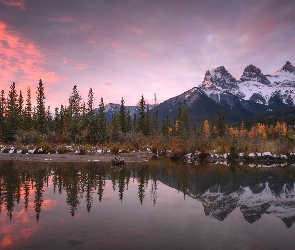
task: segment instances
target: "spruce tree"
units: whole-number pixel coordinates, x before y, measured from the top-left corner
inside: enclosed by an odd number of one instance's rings
[[[74,85],[73,90],[69,98],[69,105],[68,109],[69,115],[69,129],[71,141],[76,143],[80,143],[81,141],[81,132],[82,128],[81,119],[81,109],[82,99],[81,95],[80,95],[76,85]]]
[[[99,134],[99,127],[98,116],[94,115],[93,115],[89,117],[89,121],[87,137],[88,142],[92,144],[96,144],[99,140],[100,139]]]
[[[145,115],[145,124],[144,131],[144,135],[146,135],[146,136],[150,134],[151,129],[151,125],[150,116],[149,108],[147,108],[147,111]]]
[[[225,114],[220,112],[221,111],[218,111],[217,124],[218,135],[221,137],[225,134],[226,127],[225,122]]]
[[[125,107],[124,103],[125,103],[123,98],[122,96],[121,103],[119,113],[119,118],[118,116],[119,121],[120,129],[124,135],[127,131],[127,123],[126,116]]]
[[[131,115],[128,109],[126,116],[126,120],[127,132],[130,132],[132,129],[132,122]]]
[[[27,96],[25,108],[24,117],[24,129],[28,131],[29,130],[31,129],[33,124],[32,117],[32,110],[31,95],[31,91],[29,86],[27,89]]]
[[[19,115],[18,113],[19,119],[19,129],[24,129],[24,106],[23,108],[24,101],[22,93],[22,91],[20,90],[18,98],[18,111]]]
[[[6,102],[4,90],[1,90],[0,101],[0,139],[4,139],[3,138],[5,131],[5,116]]]
[[[145,134],[146,128],[146,122],[145,101],[143,95],[142,96],[140,101],[139,112],[139,121],[138,119],[139,131],[144,134]]]
[[[94,94],[92,88],[90,88],[88,94],[87,107],[87,111],[90,117],[91,116],[93,115],[93,108],[94,98]]]
[[[118,141],[119,137],[120,125],[119,118],[116,114],[115,112],[112,117],[111,126],[111,133],[112,141]]]
[[[38,84],[36,95],[37,93],[37,97],[36,116],[36,123],[35,125],[38,132],[42,133],[46,133],[46,118],[45,101],[44,89],[43,84],[41,78],[39,81],[39,86]]]
[[[16,135],[18,131],[19,119],[19,108],[17,104],[17,93],[14,81],[10,87],[10,90],[8,94],[7,106],[6,113],[6,129],[4,137],[5,142],[6,141],[14,141],[15,139],[15,135]]]
[[[101,96],[101,101],[99,105],[98,123],[98,127],[99,141],[100,143],[104,143],[106,140],[106,119],[104,111],[105,109],[103,99]]]
[[[77,119],[80,117],[81,111],[81,105],[82,99],[81,95],[80,95],[76,85],[74,85],[72,92],[69,98],[69,107],[68,107],[70,114],[72,118]]]
[[[186,103],[186,100],[184,100],[183,108],[182,113],[182,119],[181,117],[183,128],[183,132],[186,137],[189,133],[189,128],[190,124],[189,117],[188,107]]]

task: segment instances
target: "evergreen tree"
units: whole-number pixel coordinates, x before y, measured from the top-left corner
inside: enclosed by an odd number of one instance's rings
[[[73,90],[69,98],[69,105],[68,109],[69,115],[69,129],[71,141],[75,142],[76,143],[80,143],[81,141],[81,133],[82,129],[81,118],[81,107],[82,99],[81,95],[80,95],[76,85],[74,85]]]
[[[149,135],[151,131],[151,126],[150,115],[149,108],[147,108],[147,111],[145,115],[145,125],[144,130],[145,128],[144,132],[144,135]]]
[[[218,134],[221,138],[225,133],[226,128],[225,119],[225,114],[223,114],[219,111],[218,110],[217,125]]]
[[[128,111],[126,116],[126,120],[127,132],[130,132],[132,129],[132,121],[131,116],[129,110]]]
[[[53,119],[53,118],[52,114],[50,110],[50,106],[49,105],[46,111],[46,120],[47,126],[50,132],[52,132],[54,128]]]
[[[178,104],[177,116],[177,120],[180,121],[181,121],[182,117],[182,110],[180,102]]]
[[[19,119],[19,127],[20,129],[24,129],[24,106],[23,108],[24,101],[22,93],[22,91],[20,90],[18,98],[18,111],[19,115],[18,113]]]
[[[142,96],[140,101],[139,112],[139,119],[138,123],[139,127],[139,131],[144,134],[145,134],[146,130],[146,122],[145,101],[143,95]]]
[[[91,87],[88,93],[87,109],[87,111],[90,117],[91,116],[93,115],[93,108],[94,98],[94,94],[92,90],[92,89]]]
[[[122,97],[121,102],[119,113],[119,121],[120,129],[124,135],[127,131],[127,122],[125,108],[124,102],[125,103],[123,98]]]
[[[4,135],[5,131],[5,116],[6,102],[4,90],[1,90],[0,101],[0,139],[2,139]]]
[[[133,131],[136,132],[137,132],[138,128],[138,123],[136,113],[134,113],[133,118]]]
[[[80,95],[76,85],[74,85],[73,90],[69,98],[69,107],[68,107],[70,114],[72,118],[77,119],[80,117],[81,111],[81,105],[82,99],[81,95]]]
[[[29,130],[31,129],[33,124],[32,117],[32,110],[31,95],[31,91],[29,86],[27,89],[27,96],[25,108],[24,117],[24,129],[28,131]]]
[[[104,111],[105,109],[103,99],[101,96],[101,101],[99,105],[98,123],[98,127],[99,141],[100,143],[104,143],[106,140],[106,119]]]
[[[10,90],[8,96],[6,114],[6,126],[5,137],[5,141],[14,141],[15,139],[15,135],[16,135],[18,131],[19,119],[19,108],[17,104],[17,93],[15,85],[15,81],[10,87]]]
[[[43,84],[41,78],[39,81],[39,86],[38,84],[36,95],[37,93],[37,97],[36,116],[36,124],[35,124],[37,131],[41,132],[42,133],[46,133],[46,117],[45,104],[44,99],[45,101],[44,89]]]
[[[189,133],[189,124],[190,126],[189,116],[188,107],[186,103],[186,100],[184,100],[184,102],[182,114],[181,121],[182,119],[183,129],[184,135],[186,135],[186,137]]]
[[[120,127],[120,123],[119,118],[116,114],[115,112],[112,117],[111,126],[111,136],[113,141],[118,141],[119,137]]]
[[[100,137],[99,130],[100,129],[99,126],[98,117],[94,115],[93,115],[89,117],[89,121],[88,130],[87,139],[89,143],[94,144],[98,142]]]

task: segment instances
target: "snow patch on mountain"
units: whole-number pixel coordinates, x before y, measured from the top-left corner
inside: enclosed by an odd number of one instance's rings
[[[252,65],[246,67],[240,80],[236,80],[223,66],[210,70],[206,71],[204,81],[198,87],[209,97],[219,104],[221,96],[229,93],[236,96],[241,99],[245,100],[249,100],[260,104],[267,105],[271,104],[270,100],[276,99],[285,104],[291,106],[295,106],[295,67],[289,62],[287,62],[282,69],[272,74],[266,75],[262,74],[260,69]]]

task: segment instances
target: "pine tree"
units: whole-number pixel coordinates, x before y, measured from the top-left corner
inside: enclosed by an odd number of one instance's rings
[[[32,110],[31,95],[31,91],[29,86],[27,89],[27,96],[25,109],[24,118],[24,129],[28,131],[29,130],[31,129],[33,124],[32,117]]]
[[[127,132],[130,132],[132,129],[132,121],[131,116],[129,110],[128,111],[126,116],[126,120]]]
[[[22,93],[22,91],[20,90],[18,98],[18,108],[19,124],[19,129],[24,129],[24,109],[23,105],[24,101]]]
[[[133,118],[133,131],[136,132],[138,131],[138,123],[136,113],[134,113]]]
[[[0,139],[2,139],[4,135],[5,131],[5,116],[6,102],[4,90],[1,90],[0,101]]]
[[[125,107],[124,103],[125,103],[123,98],[122,97],[121,102],[119,113],[119,118],[118,116],[119,121],[120,129],[124,135],[127,131],[127,123],[126,116]]]
[[[17,103],[17,93],[15,85],[15,81],[10,87],[10,90],[8,96],[6,114],[6,129],[4,137],[5,141],[14,141],[15,139],[15,135],[16,135],[18,131],[19,119],[19,109]]]
[[[81,141],[81,133],[82,129],[81,118],[81,107],[82,99],[81,95],[80,95],[76,85],[74,85],[73,90],[69,98],[69,105],[68,109],[70,121],[69,119],[69,129],[71,141],[75,142],[76,143],[80,143]]]
[[[50,110],[50,106],[49,105],[46,111],[46,120],[47,128],[48,128],[50,132],[52,132],[54,128],[53,120],[53,116]]]
[[[139,121],[138,119],[139,131],[144,134],[145,134],[146,128],[146,122],[145,101],[143,95],[142,96],[140,101],[139,112]]]
[[[225,123],[225,114],[223,114],[219,111],[218,110],[217,125],[218,134],[221,138],[225,133],[226,126]]]
[[[189,133],[189,124],[190,126],[189,116],[188,107],[186,103],[186,100],[184,100],[182,115],[181,120],[182,120],[183,128],[183,132],[186,137]]]
[[[93,115],[93,108],[94,98],[94,94],[92,90],[92,88],[90,88],[88,94],[87,107],[87,111],[90,117],[91,116]]]
[[[93,115],[89,117],[89,121],[88,130],[87,139],[89,143],[94,144],[98,142],[99,140],[99,132],[100,132],[99,128],[98,119],[96,115]]]
[[[100,143],[104,143],[106,140],[106,119],[104,111],[105,109],[103,99],[101,96],[101,101],[99,105],[98,123],[98,127],[99,141]]]
[[[81,95],[80,95],[76,85],[74,85],[73,90],[69,98],[69,107],[68,107],[70,114],[72,118],[77,119],[80,117],[81,111],[81,105],[82,99]]]
[[[37,93],[37,97],[36,116],[36,124],[35,124],[37,131],[39,131],[41,133],[46,133],[46,117],[45,104],[44,99],[45,101],[44,89],[43,84],[41,78],[39,81],[39,86],[38,84],[36,95]]]
[[[150,115],[149,108],[147,108],[147,111],[145,117],[145,126],[144,135],[149,135],[151,131],[151,126]]]
[[[120,123],[119,118],[116,114],[115,112],[112,117],[111,126],[111,136],[113,141],[118,141],[119,137],[120,127]]]

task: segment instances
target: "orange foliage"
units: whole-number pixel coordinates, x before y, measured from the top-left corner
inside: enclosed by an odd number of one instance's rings
[[[267,138],[266,133],[266,126],[264,124],[258,123],[257,122],[256,126],[254,126],[252,127],[250,133],[249,131],[249,136],[252,140],[255,137],[259,137],[265,139]]]
[[[208,120],[205,120],[203,125],[204,127],[204,132],[206,137],[208,137],[210,134],[210,128]]]

